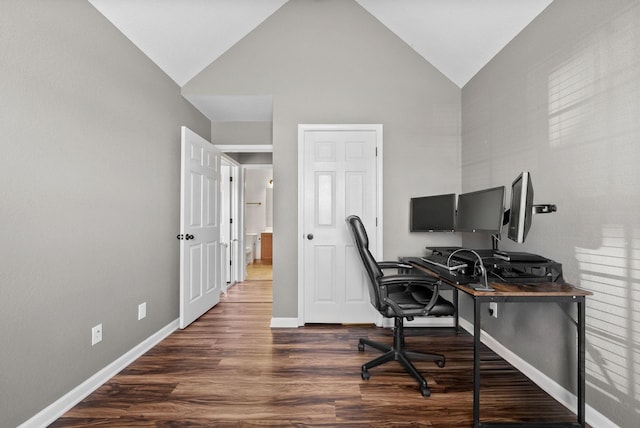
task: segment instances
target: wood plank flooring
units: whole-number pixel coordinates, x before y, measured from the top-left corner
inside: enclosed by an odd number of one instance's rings
[[[177,331],[117,375],[56,421],[50,427],[130,427],[149,426],[172,427],[346,426],[359,427],[470,427],[472,423],[472,338],[468,333],[448,328],[409,329],[408,346],[415,350],[442,352],[448,358],[444,369],[428,362],[415,362],[426,378],[433,393],[429,398],[422,397],[414,380],[395,361],[371,370],[371,380],[363,381],[360,376],[360,365],[380,354],[369,347],[363,353],[357,350],[357,339],[362,336],[381,341],[390,341],[392,331],[371,326],[310,325],[296,329],[270,329],[271,307],[271,281],[252,280],[233,286],[219,304],[185,330]],[[481,419],[507,422],[532,420],[575,421],[575,416],[488,349],[483,348]]]
[[[258,259],[251,264],[247,265],[246,272],[247,273],[246,278],[248,281],[255,280],[272,280],[272,264],[263,261]]]

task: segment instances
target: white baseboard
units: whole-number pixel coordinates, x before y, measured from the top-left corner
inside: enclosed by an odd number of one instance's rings
[[[417,317],[410,321],[404,320],[404,327],[455,327],[455,317],[449,316],[443,316],[441,317]]]
[[[273,317],[271,320],[270,327],[273,328],[298,328],[299,326],[298,319],[297,317],[285,318],[281,318]]]
[[[40,428],[51,424],[69,410],[114,376],[177,329],[179,325],[179,319],[172,322],[136,346],[116,360],[90,377],[85,381],[41,411],[19,426],[18,428]]]
[[[512,365],[536,384],[542,389],[572,412],[576,414],[577,402],[577,397],[539,370],[511,351],[482,329],[481,332],[481,341],[497,354]],[[587,423],[595,428],[617,428],[615,424],[599,412],[588,405],[585,405],[585,418]],[[460,317],[459,325],[472,335],[474,329],[472,323]]]

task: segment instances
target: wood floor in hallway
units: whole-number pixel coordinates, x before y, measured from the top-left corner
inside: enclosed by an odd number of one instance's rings
[[[247,265],[246,270],[246,280],[250,281],[257,280],[272,280],[272,264],[270,263],[263,262],[260,260],[256,260],[255,262]]]
[[[471,427],[472,420],[472,336],[449,328],[410,328],[407,346],[418,351],[444,352],[448,361],[443,369],[430,362],[416,362],[416,366],[426,377],[432,392],[429,398],[422,397],[414,380],[395,361],[371,370],[371,380],[363,381],[360,375],[360,365],[377,356],[379,352],[369,348],[362,352],[357,351],[358,337],[389,342],[391,330],[361,325],[310,325],[295,329],[271,329],[271,281],[250,280],[233,286],[218,305],[186,329],[175,332],[97,390],[55,422],[50,427],[261,427],[319,426],[326,427]],[[575,416],[489,349],[483,348],[481,418],[505,422],[534,420],[575,421]]]

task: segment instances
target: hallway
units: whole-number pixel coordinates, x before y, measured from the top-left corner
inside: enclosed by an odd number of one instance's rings
[[[246,270],[247,274],[246,279],[247,281],[262,280],[272,280],[272,263],[265,263],[258,259],[254,263],[248,264]]]

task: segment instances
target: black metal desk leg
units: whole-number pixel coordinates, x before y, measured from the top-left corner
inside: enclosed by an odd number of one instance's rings
[[[585,312],[585,297],[578,297],[577,303],[578,309],[578,373],[578,380],[577,391],[578,407],[577,411],[578,423],[583,427],[585,427],[585,385],[586,377],[585,372],[586,342],[586,328],[585,323],[586,319]]]
[[[474,361],[473,372],[473,420],[474,428],[479,427],[480,421],[479,422],[480,412],[480,342],[481,320],[481,301],[476,297],[474,297],[474,344],[473,357]]]
[[[459,290],[456,288],[454,288],[453,293],[453,298],[454,302],[453,302],[455,310],[454,316],[455,318],[455,329],[457,334],[459,331]]]

